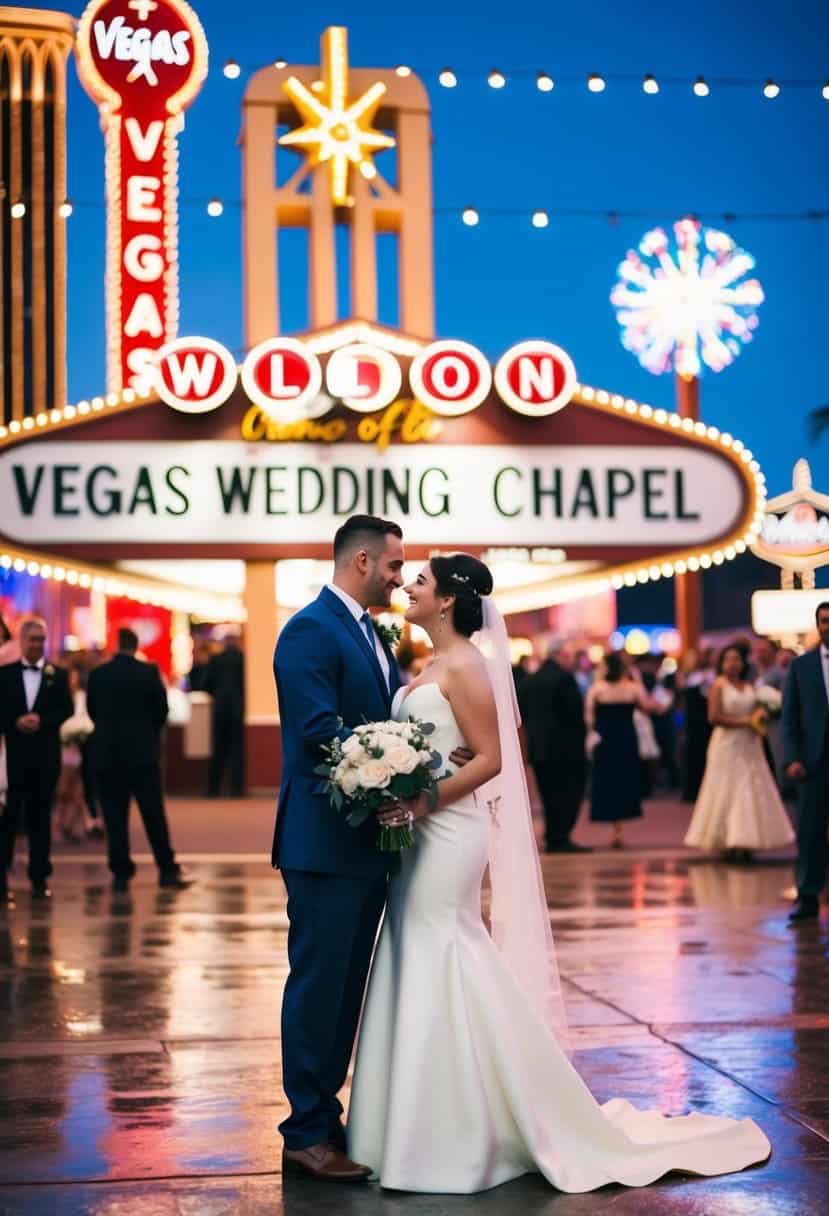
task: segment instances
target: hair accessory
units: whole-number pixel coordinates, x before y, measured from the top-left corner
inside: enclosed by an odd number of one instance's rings
[[[460,584],[465,587],[476,597],[480,598],[480,593],[475,587],[471,585],[471,581],[469,575],[463,575],[457,572],[452,572],[450,576],[450,580]]]

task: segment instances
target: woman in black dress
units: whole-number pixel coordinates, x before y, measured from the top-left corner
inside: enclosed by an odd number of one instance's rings
[[[622,827],[623,821],[642,817],[639,750],[633,714],[637,707],[649,713],[657,709],[642,685],[628,676],[624,658],[616,652],[606,655],[603,673],[590,688],[586,701],[585,714],[588,729],[598,737],[592,752],[591,821],[613,823],[611,847],[622,848],[624,843]]]

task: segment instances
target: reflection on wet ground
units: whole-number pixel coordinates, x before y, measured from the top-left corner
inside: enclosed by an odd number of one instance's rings
[[[610,1187],[599,1195],[565,1196],[533,1176],[474,1198],[406,1195],[280,1180],[277,1125],[283,1114],[279,1053],[279,1004],[285,972],[286,918],[282,883],[266,866],[245,859],[196,863],[199,884],[183,893],[159,892],[145,864],[128,895],[112,894],[96,861],[60,859],[51,906],[33,905],[24,891],[0,922],[0,1213],[172,1216],[303,1216],[307,1213],[434,1216],[456,1212],[544,1214],[594,1213],[610,1201],[617,1214],[799,1214],[820,1210],[829,1192],[829,934],[817,926],[786,928],[788,868],[774,863],[739,869],[669,855],[596,855],[544,859],[545,879],[581,1069],[600,1100],[621,1095],[672,1114],[692,1109],[756,1118],[773,1142],[771,1163],[740,1175],[712,1180],[672,1178],[642,1192]]]

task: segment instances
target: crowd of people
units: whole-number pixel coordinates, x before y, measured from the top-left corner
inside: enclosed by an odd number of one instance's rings
[[[684,843],[734,863],[748,863],[757,852],[785,847],[795,839],[786,803],[800,797],[799,906],[813,914],[829,860],[825,826],[827,791],[814,785],[812,770],[823,780],[823,754],[804,767],[805,711],[793,708],[799,681],[787,678],[795,653],[768,639],[736,638],[717,653],[711,648],[689,653],[680,663],[661,655],[608,651],[598,663],[568,641],[552,641],[540,663],[525,656],[513,669],[527,752],[544,818],[544,848],[552,854],[590,851],[571,838],[586,796],[591,821],[610,826],[609,847],[625,846],[625,824],[643,816],[643,800],[661,791],[695,807]],[[48,661],[46,623],[35,617],[24,620],[15,640],[0,618],[0,882],[5,897],[5,875],[12,862],[16,835],[24,820],[29,838],[29,877],[34,895],[48,898],[52,823],[66,843],[106,835],[113,886],[124,891],[135,869],[129,854],[128,808],[135,798],[164,884],[184,882],[170,843],[164,804],[159,742],[168,712],[167,693],[156,666],[137,661],[138,638],[122,628],[114,656],[70,656],[65,666]],[[211,742],[206,797],[219,797],[225,785],[232,797],[244,793],[244,661],[238,638],[231,634],[219,648],[197,647],[187,687],[211,696]],[[826,640],[811,655],[829,660],[829,606],[818,613],[818,631]],[[819,708],[825,719],[829,674],[820,667]],[[424,656],[408,656],[409,679]]]
[[[685,803],[696,803],[700,795],[724,680],[728,682],[723,666],[746,688],[773,690],[775,702],[752,727],[751,760],[760,754],[774,786],[779,779],[781,794],[793,792],[782,771],[782,738],[778,716],[787,669],[794,653],[764,639],[738,639],[718,652],[711,648],[689,653],[681,663],[658,653],[635,657],[620,651],[608,651],[597,663],[590,660],[587,652],[564,641],[552,641],[541,663],[524,656],[513,672],[526,733],[527,752],[545,814],[546,846],[549,852],[580,851],[570,838],[584,794],[589,788],[591,820],[612,825],[609,843],[618,848],[624,844],[624,821],[641,817],[643,800],[658,791],[673,792]],[[737,654],[739,675],[734,671]]]
[[[138,637],[130,628],[119,629],[115,653],[91,667],[61,665],[50,660],[45,620],[34,616],[23,619],[16,640],[5,626],[0,627],[0,813],[0,905],[12,903],[7,876],[12,866],[18,833],[23,824],[28,838],[28,877],[34,899],[50,899],[52,817],[65,840],[77,841],[91,832],[105,837],[114,890],[126,891],[135,868],[130,855],[128,820],[130,801],[135,798],[159,872],[159,885],[172,888],[188,887],[192,881],[182,872],[171,845],[164,802],[160,747],[161,734],[168,715],[167,693],[156,665],[138,660]]]
[[[566,643],[552,643],[544,661],[536,666],[526,659],[514,668],[516,690],[524,721],[527,750],[544,814],[547,852],[584,852],[571,837],[586,790],[591,821],[611,824],[610,847],[624,847],[624,823],[642,816],[642,801],[660,784],[694,807],[684,844],[731,863],[748,864],[758,852],[783,849],[797,840],[797,901],[789,918],[794,921],[814,919],[829,870],[829,741],[829,603],[823,603],[815,613],[819,644],[800,656],[768,639],[737,638],[719,649],[688,654],[681,665],[650,654],[639,659],[609,651],[596,666]],[[797,834],[785,803],[798,802]]]

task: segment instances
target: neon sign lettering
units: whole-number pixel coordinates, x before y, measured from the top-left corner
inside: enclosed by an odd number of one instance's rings
[[[77,42],[79,74],[84,87],[99,107],[105,134],[107,199],[107,270],[108,386],[111,391],[148,384],[159,348],[176,337],[178,318],[177,208],[176,203],[177,166],[176,138],[183,125],[183,112],[197,94],[207,71],[207,44],[197,16],[184,0],[92,0],[80,21]]]
[[[359,414],[375,413],[399,401],[404,379],[403,369],[393,353],[373,343],[350,343],[333,350],[324,369],[310,345],[294,338],[276,337],[260,343],[249,352],[239,370],[245,394],[265,417],[282,426],[300,425],[328,414],[336,402]],[[530,417],[544,417],[565,407],[577,389],[575,366],[566,352],[550,343],[540,341],[519,343],[503,353],[493,370],[480,350],[456,339],[431,342],[414,356],[408,370],[408,385],[412,398],[436,415],[455,418],[479,407],[494,388],[503,403],[510,409]],[[220,406],[233,392],[238,374],[230,351],[208,338],[181,338],[163,347],[154,361],[154,384],[162,399],[172,407],[189,413],[206,412]],[[219,361],[222,375],[214,374]]]

